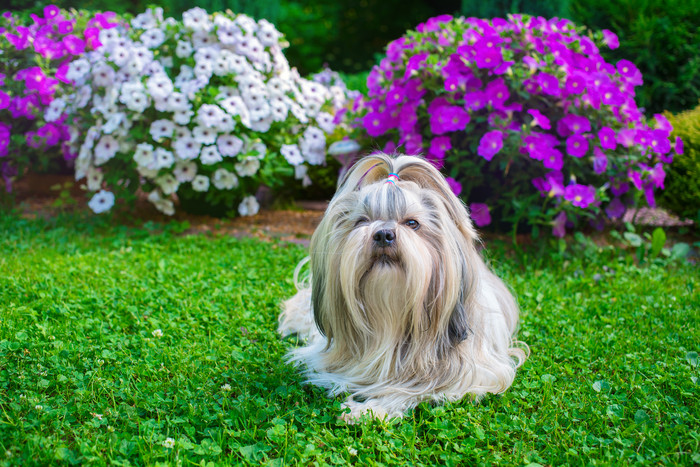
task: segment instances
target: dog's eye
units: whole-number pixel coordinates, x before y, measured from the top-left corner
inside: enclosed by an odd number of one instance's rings
[[[365,217],[360,217],[355,223],[355,227],[357,227],[370,221],[369,220],[369,219]]]
[[[405,224],[406,226],[414,230],[419,230],[417,229],[421,226],[420,225],[417,220],[411,219],[410,219],[405,222]]]

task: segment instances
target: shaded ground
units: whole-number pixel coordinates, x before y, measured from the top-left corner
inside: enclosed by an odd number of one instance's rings
[[[179,209],[173,217],[162,215],[147,200],[140,200],[132,211],[124,219],[125,223],[149,221],[166,222],[173,220],[181,223],[183,233],[210,233],[228,235],[239,237],[248,236],[263,239],[277,239],[307,245],[312,234],[320,221],[327,204],[323,202],[298,202],[295,209],[276,210],[264,209],[255,216],[220,219],[208,216],[188,214]],[[63,210],[87,210],[85,197],[80,187],[73,183],[71,176],[57,175],[31,175],[15,183],[14,193],[21,215],[26,218],[45,217],[53,217]],[[676,227],[692,225],[691,220],[681,220],[676,216],[661,209],[642,208],[637,211],[628,211],[622,220],[626,222],[632,222],[638,225]]]

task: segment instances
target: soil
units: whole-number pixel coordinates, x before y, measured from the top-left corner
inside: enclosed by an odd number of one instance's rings
[[[140,199],[134,209],[123,218],[125,223],[142,224],[147,221],[166,222],[173,220],[182,224],[184,234],[193,233],[206,233],[230,235],[238,237],[253,237],[261,239],[278,239],[308,246],[310,238],[320,221],[328,202],[318,201],[296,202],[292,209],[262,209],[256,216],[231,218],[218,218],[207,216],[189,214],[177,209],[174,216],[166,216],[159,212],[146,199]],[[22,217],[27,218],[43,217],[48,218],[54,217],[62,211],[73,210],[89,210],[83,191],[72,179],[70,175],[52,175],[30,174],[15,183],[13,193],[18,208]],[[642,208],[635,211],[628,211],[622,220],[639,225],[673,227],[688,226],[694,223],[689,220],[683,220],[661,209]]]

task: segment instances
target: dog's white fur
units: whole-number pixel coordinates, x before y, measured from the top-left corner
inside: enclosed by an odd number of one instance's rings
[[[466,208],[452,192],[439,171],[423,159],[411,156],[394,157],[380,154],[362,158],[344,177],[310,243],[310,279],[298,280],[303,261],[295,271],[298,293],[283,304],[278,326],[281,335],[296,334],[306,340],[306,345],[290,351],[290,360],[304,368],[308,382],[327,389],[331,396],[349,392],[345,405],[351,411],[343,417],[351,422],[368,412],[378,417],[394,417],[426,400],[438,402],[459,400],[468,394],[478,397],[486,393],[502,393],[513,383],[516,369],[527,359],[528,347],[514,340],[518,319],[518,308],[506,285],[488,269],[477,250],[478,238]],[[392,232],[395,238],[388,246],[374,238],[379,231]],[[398,174],[398,181],[388,182],[389,173]]]

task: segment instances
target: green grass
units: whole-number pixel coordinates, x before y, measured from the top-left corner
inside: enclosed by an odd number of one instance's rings
[[[275,332],[279,301],[293,293],[292,270],[306,252],[300,246],[210,235],[181,236],[179,226],[111,227],[104,222],[77,218],[31,221],[0,213],[0,341],[0,465],[41,465],[57,463],[166,464],[331,464],[342,463],[419,465],[494,464],[697,464],[700,460],[698,337],[700,333],[700,276],[696,265],[658,260],[637,267],[634,255],[611,249],[573,244],[563,253],[530,256],[507,254],[507,245],[495,245],[488,255],[497,270],[515,290],[523,311],[520,337],[530,345],[532,353],[509,391],[474,404],[467,400],[438,407],[423,404],[402,419],[388,422],[370,421],[352,427],[338,420],[341,401],[327,398],[321,390],[303,385],[299,375],[282,361],[291,340],[281,340]]]

